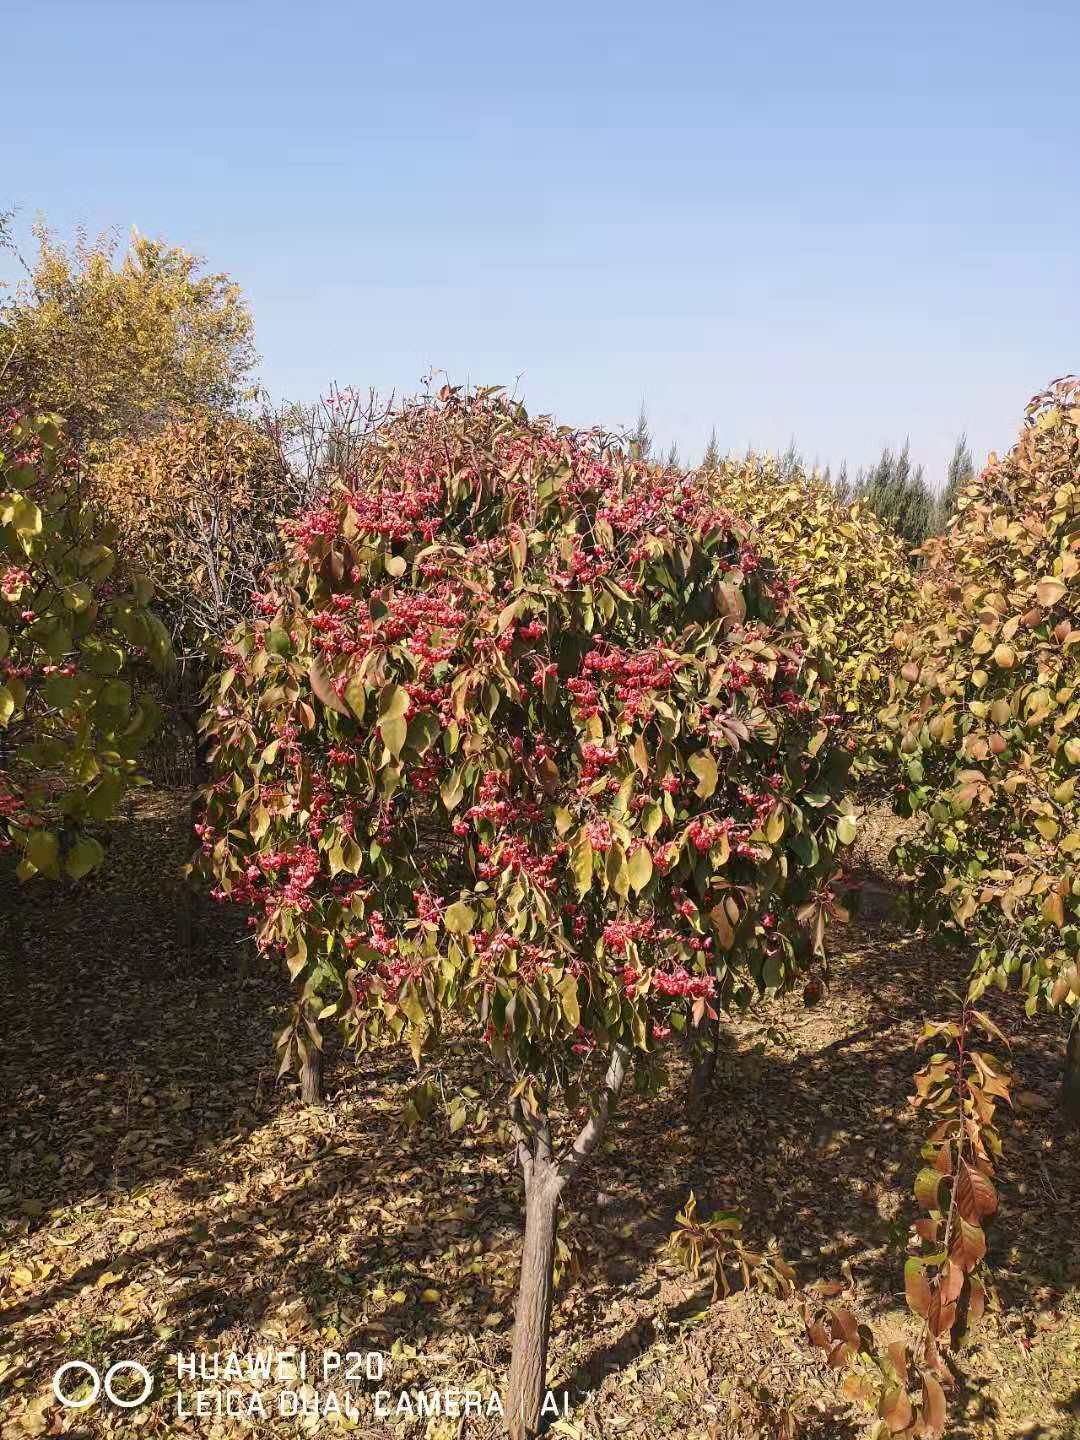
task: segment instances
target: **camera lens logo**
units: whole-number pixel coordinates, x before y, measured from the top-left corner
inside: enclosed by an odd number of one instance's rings
[[[66,1408],[85,1409],[98,1399],[102,1389],[102,1377],[92,1365],[80,1360],[73,1360],[62,1364],[54,1374],[52,1388],[57,1400]],[[153,1379],[147,1368],[140,1363],[132,1360],[121,1360],[112,1365],[104,1375],[104,1392],[110,1402],[120,1408],[133,1408],[143,1403],[149,1396],[153,1387]],[[116,1376],[127,1371],[137,1372],[143,1379],[143,1391],[135,1398],[125,1398],[115,1393],[114,1382]],[[77,1399],[64,1389],[64,1378],[72,1372],[80,1372],[91,1380],[90,1395]],[[78,1385],[68,1381],[69,1390]]]

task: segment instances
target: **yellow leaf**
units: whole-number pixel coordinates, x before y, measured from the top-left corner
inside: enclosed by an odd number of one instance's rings
[[[651,855],[647,846],[641,844],[628,859],[628,873],[630,884],[635,893],[640,893],[649,882],[653,874],[653,863]]]
[[[450,934],[465,934],[471,931],[476,921],[476,916],[474,911],[462,901],[458,901],[447,909],[443,918],[444,927]]]
[[[715,791],[718,778],[718,771],[715,761],[709,752],[703,751],[690,756],[689,767],[698,778],[696,793],[703,800],[711,797]]]

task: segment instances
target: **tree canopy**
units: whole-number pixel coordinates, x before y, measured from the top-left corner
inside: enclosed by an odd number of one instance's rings
[[[121,256],[115,238],[104,237],[92,242],[81,236],[67,247],[40,225],[34,230],[39,248],[28,277],[0,306],[0,353],[8,362],[0,383],[0,404],[62,413],[71,439],[80,445],[144,436],[191,406],[234,407],[242,400],[255,359],[252,320],[237,285],[222,274],[202,274],[202,261],[187,251],[133,232],[128,249]]]
[[[646,1076],[661,1062],[669,1035],[788,986],[822,956],[838,850],[856,834],[852,807],[839,803],[851,755],[835,738],[828,666],[809,643],[788,583],[755,549],[751,535],[696,480],[608,449],[597,434],[562,430],[491,392],[444,391],[439,401],[406,406],[367,447],[364,473],[346,477],[328,501],[294,524],[290,560],[262,600],[262,616],[238,634],[206,720],[218,779],[209,792],[202,848],[220,895],[254,906],[261,945],[283,951],[294,977],[325,996],[357,1046],[387,1035],[407,1039],[418,1064],[455,1014],[505,1077],[531,1202],[544,1211],[592,1149],[634,1056]],[[535,1316],[520,1325],[510,1389],[531,1406],[530,1338],[547,1329]],[[557,1096],[589,1117],[575,1139],[553,1138],[550,1109]],[[524,1280],[518,1318],[536,1299]]]
[[[116,557],[107,532],[82,502],[78,468],[56,416],[9,417],[0,430],[0,843],[21,852],[17,873],[23,881],[37,874],[78,879],[100,864],[104,851],[92,832],[93,824],[110,818],[134,775],[137,754],[159,723],[158,705],[138,688],[138,671],[146,660],[161,671],[170,659],[169,636],[148,605],[153,587],[140,577],[129,593],[110,581]]]

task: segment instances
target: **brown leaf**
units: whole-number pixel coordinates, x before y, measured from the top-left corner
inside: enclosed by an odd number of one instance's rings
[[[926,1317],[931,1334],[936,1337],[947,1334],[951,1331],[956,1322],[956,1302],[945,1302],[939,1290],[934,1291]]]
[[[843,1340],[850,1344],[857,1351],[860,1344],[858,1323],[851,1311],[845,1308],[840,1308],[833,1311],[830,1316],[830,1323],[834,1339]]]
[[[906,1391],[899,1386],[890,1386],[883,1391],[878,1407],[878,1414],[885,1422],[890,1434],[896,1434],[904,1430],[912,1421],[912,1408]]]
[[[924,1373],[922,1378],[923,1392],[923,1422],[927,1433],[933,1436],[940,1436],[944,1431],[947,1416],[944,1392],[936,1379],[931,1375]]]
[[[995,1188],[989,1178],[963,1160],[956,1181],[956,1205],[960,1216],[975,1224],[982,1219],[995,1213],[998,1207],[998,1200]]]
[[[928,1315],[932,1298],[932,1293],[922,1262],[915,1258],[909,1258],[905,1265],[905,1291],[908,1305],[915,1314],[924,1318]]]
[[[320,659],[316,658],[311,663],[308,674],[309,682],[314,693],[326,707],[346,716],[349,712],[344,701],[339,697],[334,689],[329,676]]]
[[[966,1273],[970,1272],[986,1254],[986,1237],[981,1227],[966,1220],[961,1215],[954,1230],[949,1249],[950,1258]]]
[[[892,1363],[901,1384],[906,1386],[908,1378],[908,1369],[907,1346],[901,1342],[891,1342],[887,1348],[887,1354]]]

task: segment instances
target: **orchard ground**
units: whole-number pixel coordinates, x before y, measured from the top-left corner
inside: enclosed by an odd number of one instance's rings
[[[498,1390],[506,1373],[521,1229],[520,1182],[494,1127],[451,1138],[441,1117],[408,1132],[398,1122],[412,1064],[400,1048],[330,1059],[325,1105],[302,1108],[290,1083],[277,1087],[269,1033],[287,991],[271,966],[242,977],[237,918],[213,906],[195,913],[189,950],[179,901],[185,795],[149,789],[112,828],[109,866],[77,892],[18,891],[6,872],[0,881],[6,957],[0,973],[7,1036],[0,1052],[0,1098],[6,1119],[0,1183],[0,1435],[330,1435],[331,1420],[244,1421],[178,1416],[175,1353],[378,1351],[386,1354],[386,1380],[359,1387],[361,1436],[495,1437],[494,1421],[376,1419],[375,1391]],[[910,1325],[900,1286],[919,1122],[907,1112],[918,1022],[947,1008],[946,986],[961,984],[963,965],[906,932],[887,869],[889,817],[875,816],[858,845],[865,883],[863,914],[831,936],[835,973],[824,1001],[807,1011],[797,995],[731,1030],[704,1118],[686,1122],[682,1065],[659,1098],[625,1097],[618,1126],[569,1198],[548,1385],[571,1393],[570,1415],[551,1428],[565,1437],[768,1437],[785,1405],[818,1440],[856,1440],[870,1422],[804,1337],[799,1301],[742,1292],[712,1304],[707,1280],[686,1276],[663,1253],[676,1214],[693,1188],[701,1210],[742,1208],[750,1243],[776,1237],[810,1297],[843,1284],[845,1300],[886,1338]],[[961,1389],[950,1437],[1080,1438],[1080,1140],[1055,1109],[1063,1040],[1060,1018],[1026,1020],[1015,998],[993,994],[988,1007],[1013,1038],[1018,1104],[1004,1124],[1003,1212],[990,1235],[1001,1305],[955,1358]],[[75,1358],[103,1372],[118,1359],[138,1359],[156,1379],[154,1398],[138,1409],[61,1409],[50,1388],[57,1366]]]

